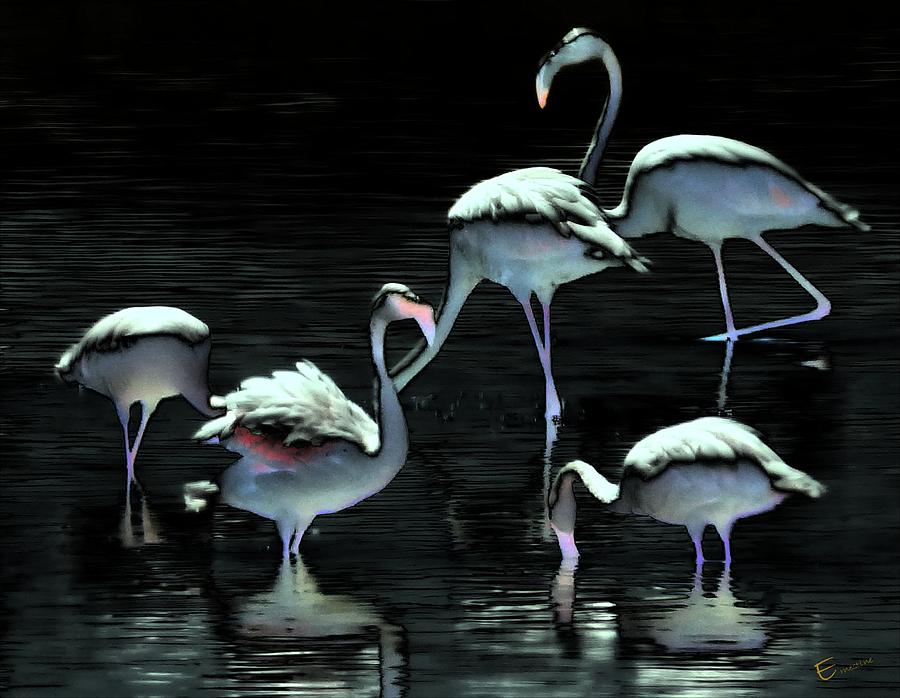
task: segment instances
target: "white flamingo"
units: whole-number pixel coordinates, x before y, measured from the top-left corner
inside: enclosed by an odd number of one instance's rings
[[[545,378],[546,414],[549,420],[560,417],[560,405],[552,374],[550,343],[550,303],[559,286],[610,267],[626,265],[640,272],[646,272],[646,260],[636,255],[630,246],[609,229],[582,181],[551,168],[533,167],[509,172],[476,184],[458,199],[448,213],[450,228],[450,259],[447,285],[438,315],[435,342],[429,346],[419,345],[390,370],[400,391],[438,354],[468,296],[479,282],[486,279],[507,287],[523,308],[539,355]],[[543,309],[543,338],[530,304],[532,295],[536,296]]]
[[[332,380],[308,361],[296,363],[296,371],[274,371],[271,377],[252,377],[243,381],[240,388],[222,398],[213,396],[211,404],[226,407],[226,414],[205,424],[194,436],[199,440],[210,440],[244,456],[225,471],[220,480],[225,503],[275,521],[282,540],[284,558],[297,553],[303,533],[317,515],[341,511],[383,490],[394,478],[406,461],[408,446],[407,423],[394,386],[383,363],[386,326],[397,320],[415,319],[429,343],[435,336],[433,309],[401,284],[386,284],[375,297],[370,322],[371,351],[376,373],[378,408],[378,424],[357,405],[348,399]],[[213,489],[208,483],[192,483],[185,488],[188,504],[196,503],[196,494]]]
[[[205,323],[180,308],[159,306],[125,308],[104,317],[87,330],[80,340],[64,352],[55,367],[58,376],[68,382],[74,382],[108,397],[114,403],[124,434],[127,474],[126,492],[130,494],[136,456],[149,420],[161,400],[181,394],[196,410],[209,418],[219,413],[209,406],[208,363],[211,344],[209,329]],[[141,404],[141,422],[132,444],[129,435],[130,408],[136,402]]]
[[[665,523],[685,526],[694,544],[697,565],[703,564],[702,537],[706,526],[713,524],[724,544],[726,565],[731,562],[730,533],[736,520],[774,509],[790,493],[799,493],[818,499],[826,488],[810,476],[788,465],[760,439],[756,430],[733,420],[717,417],[705,417],[659,430],[639,441],[626,456],[620,484],[613,485],[590,465],[582,461],[573,461],[560,470],[551,489],[548,503],[551,525],[556,533],[564,558],[577,558],[579,554],[574,538],[575,511],[574,481],[579,478],[592,495],[616,513],[644,515]]]
[[[727,332],[703,338],[710,341],[735,340],[744,335],[826,317],[831,308],[829,300],[762,238],[766,232],[813,226],[870,230],[859,218],[859,213],[802,178],[796,171],[762,149],[729,138],[699,135],[678,135],[653,141],[638,152],[630,166],[621,201],[615,208],[603,211],[611,227],[622,237],[628,239],[663,232],[705,243],[712,251],[717,269]],[[816,309],[803,314],[738,329],[734,325],[722,259],[722,245],[726,239],[747,238],[772,257],[817,303]],[[604,111],[579,172],[579,177],[592,187],[621,102],[622,82],[620,66],[611,47],[590,29],[575,28],[541,62],[536,79],[537,99],[544,108],[554,76],[568,66],[596,60],[602,61],[609,76],[610,92]]]

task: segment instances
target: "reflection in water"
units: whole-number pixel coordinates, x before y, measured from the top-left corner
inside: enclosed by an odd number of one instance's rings
[[[557,421],[547,417],[546,422],[546,427],[545,446],[543,454],[543,476],[542,480],[543,484],[542,491],[543,513],[541,525],[541,537],[546,542],[553,540],[553,533],[550,524],[550,514],[548,500],[551,482],[550,477],[552,462],[552,455],[553,447],[558,437],[558,425]]]
[[[714,593],[705,593],[702,584],[702,567],[695,568],[692,588],[686,598],[661,597],[642,597],[635,602],[617,606],[615,614],[618,618],[620,639],[639,642],[648,640],[673,652],[713,652],[758,649],[763,647],[768,639],[763,626],[772,619],[761,610],[748,606],[736,598],[732,590],[730,566],[724,566]],[[564,560],[551,586],[554,620],[558,626],[573,626],[574,613],[576,561]]]
[[[748,606],[735,597],[731,584],[730,566],[724,566],[714,593],[704,593],[701,567],[695,569],[693,585],[688,596],[681,599],[641,599],[640,603],[620,610],[621,639],[648,640],[673,652],[716,652],[759,649],[765,645],[767,636],[763,626],[772,619],[759,609]]]
[[[725,341],[726,351],[721,374],[721,379],[718,392],[717,410],[720,415],[724,413],[727,400],[727,389],[732,363],[734,348],[734,341],[730,340]]]
[[[126,498],[126,505],[119,526],[119,538],[123,546],[127,548],[139,547],[143,545],[156,544],[162,542],[155,519],[151,513],[145,496],[141,496],[141,512],[140,537],[136,537],[133,524],[133,515],[130,496]]]
[[[551,587],[551,597],[554,608],[554,620],[557,625],[568,626],[572,624],[575,589],[575,573],[577,569],[577,559],[565,558],[562,562]]]
[[[385,621],[373,607],[349,596],[325,594],[319,591],[316,581],[299,558],[294,566],[283,560],[274,586],[271,591],[256,594],[246,601],[236,615],[235,621],[238,632],[242,635],[263,638],[322,638],[363,635],[372,628],[378,631],[380,685],[382,696],[402,696],[401,678],[406,672],[407,661],[403,649],[405,631],[400,627]]]

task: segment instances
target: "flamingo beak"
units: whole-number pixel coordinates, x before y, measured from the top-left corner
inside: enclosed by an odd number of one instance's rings
[[[549,88],[546,84],[545,77],[546,68],[547,64],[546,64],[540,68],[536,77],[536,92],[538,103],[541,109],[545,108],[549,93]]]
[[[428,345],[432,346],[434,342],[436,331],[436,325],[433,308],[424,304],[419,311],[415,315],[415,320],[419,325]]]

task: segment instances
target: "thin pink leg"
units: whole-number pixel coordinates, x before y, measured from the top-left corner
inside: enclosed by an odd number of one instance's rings
[[[731,559],[730,536],[733,524],[730,521],[716,526],[717,531],[724,545],[724,550],[725,556],[724,561],[727,567],[731,565]]]
[[[153,408],[148,408],[147,404],[142,401],[140,403],[142,412],[140,425],[131,449],[131,465],[133,469],[135,459],[151,414],[152,414]]]
[[[742,336],[757,332],[824,318],[831,312],[831,303],[820,291],[761,237],[757,237],[752,240],[764,251],[768,254],[805,290],[816,300],[817,304],[815,309],[807,313],[743,328],[736,330],[736,336]],[[727,338],[726,334],[704,338],[709,341],[721,341]]]
[[[130,498],[131,484],[133,480],[133,461],[129,435],[129,428],[130,414],[127,406],[125,409],[117,408],[119,419],[123,429],[126,463],[127,480],[126,483],[126,498],[130,506]]]
[[[726,333],[703,338],[704,341],[721,341],[724,339],[733,340],[737,339],[737,334],[735,328],[725,276],[721,253],[721,245],[710,245],[716,264],[718,275],[721,299],[726,321]]]
[[[695,562],[696,566],[702,566],[704,559],[702,547],[702,542],[705,525],[689,525],[687,528],[695,549]]]
[[[549,358],[549,351],[544,346],[530,302],[530,298],[520,301],[527,318],[539,356],[545,376],[546,389],[545,393],[546,405],[545,413],[548,419],[558,419],[559,413],[559,403],[552,374]],[[546,316],[549,320],[549,312]]]
[[[293,533],[293,541],[291,545],[291,551],[295,556],[299,556],[299,546],[302,538],[307,528],[309,527],[311,520],[307,521],[301,522],[295,526]]]
[[[543,341],[544,351],[542,362],[545,371],[546,383],[546,415],[552,420],[558,421],[561,414],[561,406],[552,373],[551,349],[550,326],[550,303],[542,303],[543,315],[544,343]]]

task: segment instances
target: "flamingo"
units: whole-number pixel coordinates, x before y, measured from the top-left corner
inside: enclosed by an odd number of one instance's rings
[[[705,243],[712,251],[718,274],[720,292],[726,323],[726,332],[702,338],[707,341],[733,341],[744,335],[823,318],[830,313],[830,301],[762,237],[766,232],[814,226],[869,231],[870,227],[859,219],[859,213],[802,178],[796,171],[761,148],[734,139],[704,135],[676,135],[653,141],[638,152],[630,166],[621,201],[615,208],[602,210],[610,227],[626,240],[662,232]],[[722,243],[733,238],[749,239],[769,255],[816,301],[816,308],[806,313],[742,328],[735,328],[722,259]],[[610,92],[605,107],[579,171],[579,178],[592,187],[621,102],[622,82],[620,66],[612,48],[591,29],[575,28],[540,62],[536,80],[537,99],[541,108],[545,107],[554,76],[568,66],[598,60],[603,63],[609,77]]]
[[[627,266],[639,272],[647,272],[647,262],[607,226],[587,187],[576,178],[549,167],[531,167],[505,173],[474,185],[455,202],[448,212],[450,256],[448,279],[438,316],[434,343],[428,346],[418,345],[390,370],[400,391],[438,354],[468,296],[481,281],[487,279],[507,288],[523,308],[541,363],[545,379],[545,413],[548,420],[559,421],[561,408],[552,373],[550,338],[550,304],[559,286],[610,267]],[[532,294],[537,297],[543,312],[543,335],[539,329],[531,304]]]
[[[564,558],[578,559],[579,553],[574,538],[575,511],[574,481],[579,478],[592,495],[616,513],[644,515],[665,523],[685,526],[694,544],[696,566],[703,564],[702,537],[707,525],[713,524],[724,544],[726,565],[731,563],[730,536],[736,520],[774,509],[792,492],[819,499],[825,492],[825,486],[806,474],[788,465],[764,443],[754,429],[734,420],[718,417],[705,417],[662,429],[639,441],[626,456],[620,485],[613,485],[589,464],[579,460],[572,461],[559,471],[550,492],[548,504],[551,526],[556,534]]]
[[[134,473],[134,463],[149,420],[161,400],[181,394],[198,412],[209,418],[219,413],[209,405],[208,363],[211,346],[210,333],[207,325],[182,309],[163,306],[127,307],[105,316],[84,333],[80,340],[65,351],[55,366],[56,374],[66,382],[73,382],[106,396],[113,402],[124,433],[127,475],[126,494],[129,501],[132,481],[137,482]],[[141,405],[140,425],[132,443],[129,434],[130,408],[136,401]]]
[[[225,503],[275,521],[281,538],[284,558],[298,554],[302,535],[316,516],[343,510],[381,491],[392,481],[406,461],[408,446],[407,423],[394,385],[385,368],[384,345],[387,326],[397,320],[416,319],[427,341],[433,341],[435,326],[433,308],[401,284],[386,284],[375,297],[371,313],[370,337],[378,400],[378,424],[345,395],[335,383],[308,360],[296,363],[296,371],[274,371],[271,377],[252,377],[242,381],[240,388],[222,397],[214,396],[210,402],[227,410],[225,414],[204,424],[195,434],[195,439],[219,444],[242,456],[221,475],[221,490]],[[202,496],[217,488],[209,482],[187,484],[185,499],[197,509]]]

